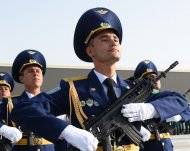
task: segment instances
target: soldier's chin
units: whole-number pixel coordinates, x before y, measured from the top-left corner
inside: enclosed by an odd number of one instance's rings
[[[117,56],[114,58],[116,62],[117,61],[118,61],[122,58],[119,56]]]

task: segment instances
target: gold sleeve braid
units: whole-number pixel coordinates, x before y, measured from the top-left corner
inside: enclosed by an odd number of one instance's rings
[[[7,118],[6,123],[8,126],[9,113],[11,113],[12,109],[13,109],[13,105],[11,97],[6,98],[8,99],[7,108]],[[16,124],[12,121],[11,120],[13,127],[16,127]]]
[[[83,110],[79,99],[78,94],[74,85],[73,81],[68,81],[68,82],[70,86],[69,94],[70,104],[70,120],[71,122],[71,118],[72,106],[71,108],[72,104],[72,102],[74,107],[75,113],[80,124],[83,129],[85,129],[85,127],[83,123],[85,123],[83,122],[89,118],[85,115],[85,114]]]

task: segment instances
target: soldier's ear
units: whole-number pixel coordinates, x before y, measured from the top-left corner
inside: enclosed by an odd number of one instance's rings
[[[91,46],[90,45],[86,48],[86,52],[88,55],[89,56],[92,58],[93,56],[93,54]]]
[[[23,75],[22,73],[19,77],[19,80],[22,84],[23,82]]]

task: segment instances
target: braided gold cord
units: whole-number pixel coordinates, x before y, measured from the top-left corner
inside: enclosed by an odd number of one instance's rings
[[[9,112],[10,114],[13,108],[13,105],[11,97],[8,97],[7,110],[7,121],[6,122],[8,126],[8,120]],[[16,124],[12,121],[11,121],[13,126],[16,127]]]
[[[85,129],[85,127],[83,123],[84,123],[84,120],[88,119],[88,118],[83,111],[82,107],[81,106],[80,102],[76,89],[75,89],[73,81],[69,81],[70,88],[70,92],[69,92],[71,97],[72,98],[70,98],[73,104],[77,118],[82,128]]]

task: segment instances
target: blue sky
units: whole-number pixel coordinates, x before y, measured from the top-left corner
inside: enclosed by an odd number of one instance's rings
[[[80,16],[88,9],[101,6],[108,8],[115,12],[119,17],[123,26],[123,40],[122,45],[123,55],[117,66],[118,69],[133,69],[141,60],[148,59],[152,60],[160,70],[165,69],[177,59],[179,63],[175,70],[186,71],[190,71],[190,61],[189,57],[190,45],[190,0],[17,0],[13,1],[9,0],[0,0],[0,17],[1,21],[0,26],[0,65],[11,65],[14,59],[19,52],[26,49],[35,49],[41,51],[46,58],[48,66],[66,67],[89,68],[93,67],[93,64],[84,62],[78,59],[75,54],[73,48],[73,37],[76,24]]]

